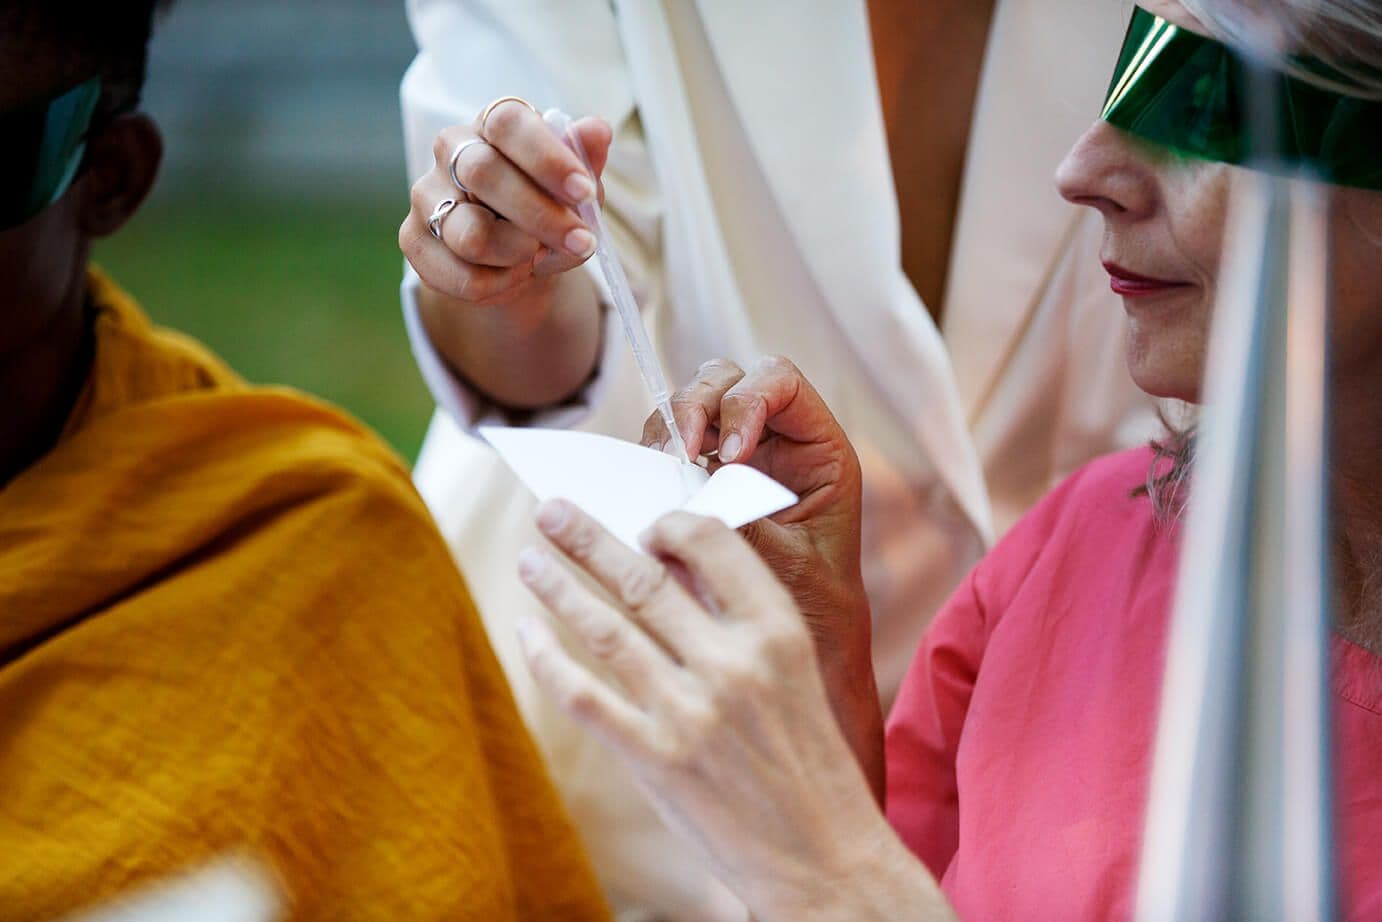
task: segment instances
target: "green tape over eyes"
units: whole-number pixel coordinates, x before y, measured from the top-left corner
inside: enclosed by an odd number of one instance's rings
[[[92,78],[53,99],[0,114],[0,229],[24,223],[56,201],[69,187],[81,165],[85,150],[88,130],[101,92],[101,79]]]
[[[1337,93],[1283,73],[1272,74],[1278,85],[1278,138],[1254,148],[1248,136],[1247,66],[1243,56],[1219,42],[1181,28],[1136,7],[1101,117],[1106,121],[1141,138],[1189,157],[1246,166],[1255,153],[1263,153],[1286,169],[1301,170],[1332,184],[1382,190],[1382,102]],[[1329,69],[1316,61],[1300,60],[1302,66],[1331,77]]]

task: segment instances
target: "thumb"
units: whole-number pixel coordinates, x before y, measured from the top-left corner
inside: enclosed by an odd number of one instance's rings
[[[604,120],[596,117],[584,117],[573,123],[572,128],[577,134],[597,180],[601,176],[607,163],[609,150],[612,140],[612,130]]]

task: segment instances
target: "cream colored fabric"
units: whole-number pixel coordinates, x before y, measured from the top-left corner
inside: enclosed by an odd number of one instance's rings
[[[494,0],[409,0],[409,11],[421,51],[403,82],[405,140],[414,179],[431,166],[433,136],[445,125],[469,120],[490,98],[510,94],[609,120],[617,132],[605,183],[618,245],[671,378],[684,382],[706,358],[728,356],[744,364],[769,351],[791,356],[820,389],[860,450],[866,481],[866,575],[875,613],[875,658],[884,697],[890,699],[931,615],[988,543],[1060,478],[1093,455],[1138,442],[1156,431],[1154,407],[1127,380],[1121,349],[1122,310],[1098,264],[1099,224],[1058,199],[1051,177],[1065,149],[1095,119],[1130,8],[1120,3],[1079,0],[999,0],[980,95],[941,332],[900,270],[898,218],[863,3],[834,0],[809,6],[772,0]],[[414,476],[468,574],[498,651],[617,907],[646,907],[673,918],[735,917],[736,909],[658,824],[615,763],[539,697],[516,654],[511,627],[519,612],[537,610],[513,575],[515,552],[532,539],[531,502],[490,453],[461,430],[498,413],[448,375],[420,333],[407,279],[404,300],[420,361],[441,405]],[[534,420],[636,438],[650,408],[631,358],[613,327],[599,373],[579,399]]]

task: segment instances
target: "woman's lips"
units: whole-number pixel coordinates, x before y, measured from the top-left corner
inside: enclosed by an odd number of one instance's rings
[[[1110,286],[1114,293],[1126,297],[1145,297],[1165,293],[1172,290],[1190,287],[1189,283],[1152,278],[1132,272],[1113,263],[1107,263],[1103,264],[1110,277]]]

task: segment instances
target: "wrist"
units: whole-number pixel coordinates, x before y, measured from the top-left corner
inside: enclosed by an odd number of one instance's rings
[[[786,919],[818,922],[894,922],[913,919],[917,922],[953,922],[955,916],[938,884],[927,869],[903,845],[880,813],[866,805],[851,820],[837,824],[836,847],[829,858],[806,878],[807,882],[773,902],[757,917],[763,921]]]
[[[504,297],[481,305],[457,301],[424,286],[418,291],[418,313],[427,337],[451,372],[484,397],[499,406],[520,411],[541,410],[561,403],[576,394],[597,368],[601,343],[600,309],[593,284],[579,272],[568,272],[561,275],[534,279]]]

